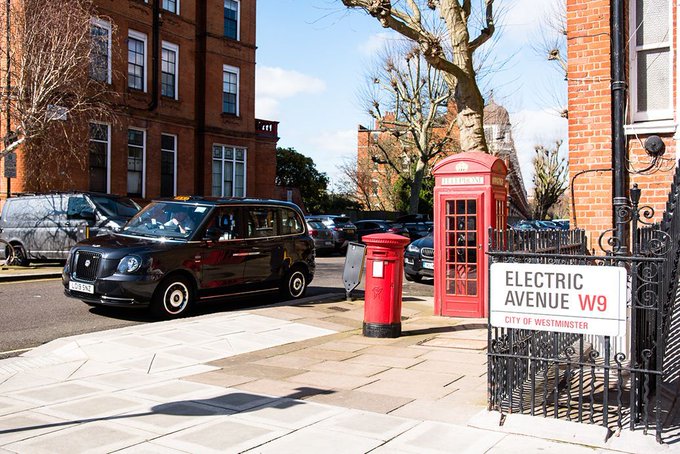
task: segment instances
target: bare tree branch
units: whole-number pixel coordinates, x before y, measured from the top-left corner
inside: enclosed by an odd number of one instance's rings
[[[97,57],[102,45],[107,45],[107,53],[116,28],[112,24],[110,34],[104,38],[92,34],[94,9],[91,0],[61,0],[57,2],[47,2],[39,0],[14,1],[10,10],[11,34],[11,49],[0,47],[0,55],[10,54],[10,77],[13,85],[4,89],[4,111],[8,111],[12,131],[6,131],[5,148],[0,154],[0,159],[20,145],[22,156],[29,173],[26,180],[37,189],[49,189],[50,181],[49,174],[55,171],[55,163],[62,161],[83,163],[87,156],[83,151],[87,144],[87,123],[96,120],[115,121],[114,105],[118,96],[113,86],[106,81],[100,82],[90,77],[91,64]],[[3,25],[6,18],[3,10],[0,14]],[[0,46],[6,45],[3,38]],[[106,38],[106,43],[97,42]]]

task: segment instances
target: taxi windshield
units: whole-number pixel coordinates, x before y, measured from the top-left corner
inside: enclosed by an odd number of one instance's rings
[[[125,226],[122,233],[147,237],[151,237],[175,239],[188,239],[193,234],[203,221],[209,211],[209,206],[188,203],[166,202],[153,202],[146,207],[130,220]]]

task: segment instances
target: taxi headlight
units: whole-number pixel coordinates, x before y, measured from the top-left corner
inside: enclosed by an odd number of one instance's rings
[[[129,255],[120,260],[117,269],[118,272],[123,274],[128,273],[132,273],[138,270],[141,266],[142,262],[141,258],[137,257],[138,256]]]

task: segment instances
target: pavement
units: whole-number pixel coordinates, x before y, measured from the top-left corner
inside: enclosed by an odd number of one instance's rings
[[[280,452],[407,453],[531,453],[536,452],[603,453],[680,452],[680,444],[657,444],[652,433],[624,431],[607,439],[607,430],[598,426],[523,415],[502,415],[486,410],[486,320],[434,317],[432,297],[403,297],[403,336],[392,340],[362,337],[363,300],[346,301],[343,295],[329,295],[264,307],[133,326],[58,339],[16,357],[0,360],[0,453],[41,453],[130,452],[139,453]]]

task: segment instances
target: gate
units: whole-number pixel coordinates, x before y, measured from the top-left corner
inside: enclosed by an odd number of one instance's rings
[[[662,421],[661,388],[673,309],[676,299],[680,227],[680,217],[674,214],[680,199],[680,169],[676,174],[662,222],[655,224],[646,223],[653,217],[653,209],[639,206],[640,190],[635,187],[631,190],[631,201],[626,210],[632,238],[632,253],[624,256],[605,251],[606,255],[587,255],[584,231],[490,231],[489,263],[519,263],[625,267],[627,276],[627,335],[622,337],[597,336],[568,332],[559,332],[488,326],[488,409],[508,413],[520,413],[602,425],[612,433],[625,428],[655,430],[657,441],[661,442]],[[614,239],[604,240],[610,231],[600,236],[600,246],[618,250]]]

